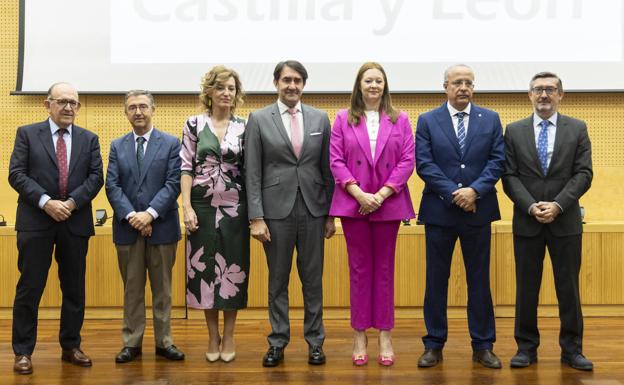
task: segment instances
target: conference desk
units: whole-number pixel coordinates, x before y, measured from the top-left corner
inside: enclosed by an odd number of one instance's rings
[[[624,258],[620,257],[624,249],[624,221],[588,223],[584,225],[583,254],[580,283],[584,314],[599,316],[624,316]],[[87,259],[86,288],[86,318],[122,318],[123,286],[118,268],[116,252],[112,240],[112,228],[106,225],[96,228],[96,234],[90,241]],[[425,249],[424,226],[413,225],[400,227],[396,257],[395,302],[398,317],[421,317],[425,284]],[[492,225],[491,287],[497,317],[513,317],[515,297],[515,279],[511,223],[499,221]],[[349,297],[349,285],[346,247],[342,230],[338,225],[337,235],[325,243],[324,292],[325,315],[329,318],[348,317]],[[16,237],[12,225],[0,228],[0,318],[10,318],[16,283],[18,279]],[[266,318],[268,272],[261,244],[251,239],[251,264],[249,286],[249,309],[240,313],[241,318]],[[178,242],[176,262],[173,275],[173,318],[203,318],[202,312],[185,307],[185,241]],[[449,317],[465,318],[466,293],[465,273],[458,245],[456,245],[449,286]],[[61,299],[56,263],[52,263],[48,278],[47,286],[41,302],[40,318],[58,318]],[[540,316],[557,316],[557,303],[549,257],[546,257],[540,301]],[[294,309],[293,318],[300,317],[303,300],[294,262],[289,290],[291,305]],[[147,304],[151,305],[149,286],[146,293]]]

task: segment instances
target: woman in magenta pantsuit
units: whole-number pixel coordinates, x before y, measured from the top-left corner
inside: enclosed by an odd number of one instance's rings
[[[383,366],[393,365],[394,359],[390,332],[394,325],[394,261],[397,236],[401,220],[415,217],[407,185],[414,168],[414,137],[407,114],[393,109],[385,72],[378,63],[364,63],[358,72],[351,97],[351,108],[338,112],[331,134],[330,147],[330,164],[337,186],[334,192],[330,215],[340,217],[347,245],[350,273],[351,324],[354,330],[353,363],[358,366],[368,363],[366,329],[371,328],[379,329],[379,354],[377,360]]]

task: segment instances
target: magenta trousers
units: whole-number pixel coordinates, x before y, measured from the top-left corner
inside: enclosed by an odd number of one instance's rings
[[[362,331],[372,327],[381,330],[391,330],[394,326],[394,271],[396,242],[400,221],[370,221],[366,219],[341,218],[342,225],[347,246],[350,275],[350,297],[351,325],[353,329]]]

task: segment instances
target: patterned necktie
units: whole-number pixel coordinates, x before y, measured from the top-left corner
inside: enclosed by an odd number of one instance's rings
[[[289,108],[288,111],[291,117],[291,141],[295,155],[299,157],[301,151],[303,134],[297,118],[297,108]]]
[[[550,122],[547,120],[543,120],[540,124],[542,128],[539,133],[537,147],[539,161],[544,175],[546,175],[548,170],[548,129]]]
[[[137,140],[137,152],[136,150],[137,162],[140,173],[141,170],[144,157],[144,144],[147,140],[143,137],[137,137],[136,142]]]
[[[68,173],[67,151],[66,144],[64,140],[64,134],[68,130],[61,128],[57,131],[58,137],[56,144],[56,151],[57,163],[59,171],[59,195],[61,200],[65,200],[67,197]]]
[[[458,119],[457,130],[457,137],[460,149],[462,155],[464,155],[465,142],[466,136],[466,131],[464,123],[464,116],[467,114],[463,112],[458,112],[456,115]]]

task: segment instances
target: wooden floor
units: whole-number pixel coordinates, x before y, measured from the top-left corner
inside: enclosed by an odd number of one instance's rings
[[[0,362],[3,368],[0,372],[0,384],[38,384],[42,385],[99,384],[171,385],[194,384],[393,384],[446,384],[555,385],[562,384],[595,385],[624,385],[624,318],[587,318],[585,324],[585,353],[595,364],[595,372],[581,372],[560,365],[557,340],[558,319],[546,318],[540,320],[542,339],[538,364],[526,369],[510,369],[507,363],[516,350],[513,338],[513,319],[497,319],[498,340],[494,350],[504,362],[503,370],[486,369],[471,363],[471,353],[465,320],[450,320],[449,340],[444,352],[445,361],[437,367],[429,369],[417,369],[416,361],[422,350],[421,337],[424,332],[423,320],[398,320],[393,336],[397,364],[389,368],[382,368],[373,360],[365,367],[353,367],[350,360],[351,334],[348,320],[326,320],[327,339],[324,345],[328,360],[325,366],[314,367],[307,364],[307,349],[302,337],[302,321],[293,321],[292,341],[285,352],[285,364],[277,368],[266,369],[261,366],[261,359],[266,349],[265,336],[269,328],[267,320],[239,320],[237,332],[237,359],[231,363],[207,363],[204,358],[207,333],[202,320],[175,320],[173,324],[175,344],[187,354],[185,362],[172,362],[154,358],[151,325],[145,338],[143,359],[127,364],[114,364],[114,357],[120,348],[120,320],[87,320],[83,329],[83,350],[93,358],[94,366],[90,368],[80,368],[61,362],[57,338],[59,321],[40,321],[38,343],[33,357],[34,373],[29,376],[17,375],[12,372],[13,356],[10,341],[11,320],[0,320]],[[371,332],[369,354],[376,355],[376,335]]]

